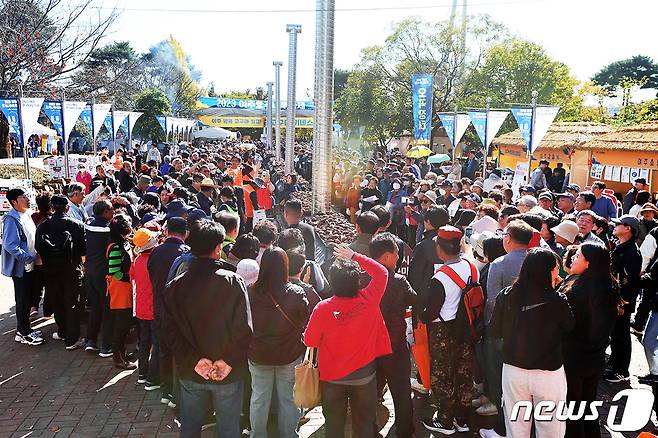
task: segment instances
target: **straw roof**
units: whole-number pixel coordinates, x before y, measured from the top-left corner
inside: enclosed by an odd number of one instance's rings
[[[658,152],[658,121],[645,122],[637,125],[623,127],[618,129],[598,136],[591,141],[581,146],[582,149],[611,150],[630,150]]]
[[[612,128],[605,124],[585,122],[553,122],[540,143],[539,148],[554,149],[563,149],[569,147],[581,147],[592,140],[612,131]],[[497,146],[526,146],[519,129],[499,136],[493,140],[493,144]]]

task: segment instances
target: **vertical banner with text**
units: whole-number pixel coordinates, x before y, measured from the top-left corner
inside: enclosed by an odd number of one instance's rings
[[[93,135],[94,140],[99,132],[104,123],[108,132],[108,133],[112,133],[111,117],[109,114],[111,108],[111,104],[93,104],[92,107]],[[107,123],[109,118],[109,124]]]
[[[37,129],[38,119],[44,100],[44,98],[19,98],[20,107],[20,111],[23,127],[23,143],[24,147],[29,138]]]
[[[532,116],[533,112],[531,107],[515,107],[510,110],[515,118],[521,134],[524,141],[528,147],[528,152],[530,156],[537,148],[560,109],[560,107],[537,107],[535,111],[534,133],[532,127],[533,123]]]
[[[432,126],[431,128],[432,106],[433,95],[432,88],[432,75],[423,74],[425,75],[412,75],[412,95],[413,109],[414,137],[417,144],[430,145]]]
[[[53,125],[54,128],[59,136],[63,136],[62,121],[62,107],[61,102],[57,101],[47,101],[43,103],[43,110],[46,115]]]
[[[9,123],[10,128],[10,132],[14,132],[17,137],[19,142],[22,143],[21,128],[19,115],[18,110],[18,103],[17,99],[0,99],[0,110],[7,119]]]

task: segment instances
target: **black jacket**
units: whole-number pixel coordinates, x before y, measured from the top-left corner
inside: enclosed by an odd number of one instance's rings
[[[117,173],[117,178],[119,185],[119,192],[124,193],[129,192],[132,188],[136,186],[137,182],[137,178],[135,172],[129,173],[123,168]]]
[[[109,223],[101,218],[93,217],[85,226],[86,236],[86,248],[85,269],[86,275],[105,275],[107,270],[107,256],[106,252],[109,244]]]
[[[620,291],[621,297],[631,305],[635,303],[639,290],[640,274],[642,266],[642,257],[638,247],[634,240],[630,240],[616,246],[612,252],[611,257],[611,270],[613,275],[617,280],[620,286]]]
[[[380,308],[389,336],[393,351],[398,351],[406,347],[406,328],[405,313],[408,308],[416,303],[416,293],[404,276],[389,271],[389,276],[386,289],[380,303]]]
[[[60,235],[67,230],[70,234],[72,239],[71,265],[63,267],[67,270],[70,268],[75,272],[81,276],[82,274],[82,257],[86,255],[85,227],[83,223],[78,220],[66,215],[62,213],[54,213],[51,217],[45,220],[36,228],[35,243],[35,248],[38,254],[43,254],[44,249],[41,244],[43,234]],[[44,262],[44,269],[47,271],[55,269]],[[62,269],[62,266],[57,266],[58,271]]]
[[[502,290],[497,296],[490,327],[491,337],[504,339],[503,358],[504,363],[521,368],[531,370],[538,369],[552,371],[556,370],[563,366],[562,341],[563,335],[573,329],[575,322],[567,300],[565,296],[552,290],[533,290],[515,291],[512,286]]]
[[[153,295],[154,315],[155,322],[159,326],[162,320],[164,305],[164,292],[169,271],[175,259],[190,249],[180,239],[173,237],[169,237],[161,244],[154,249],[151,254],[147,263],[147,267],[152,288]]]
[[[291,363],[301,356],[305,349],[302,339],[302,334],[309,320],[309,303],[303,290],[298,286],[288,283],[285,290],[273,290],[269,289],[261,290],[253,288],[249,288],[249,300],[253,321],[253,329],[254,333],[249,346],[249,359],[258,365],[286,365]],[[284,313],[290,321],[282,314]]]
[[[617,291],[611,288],[597,278],[582,278],[579,282],[579,276],[570,276],[564,281],[558,291],[566,295],[568,301],[575,320],[575,328],[563,335],[563,349],[566,372],[573,370],[582,370],[588,372],[601,371],[605,363],[605,351],[610,342],[610,335],[614,326],[617,314]]]
[[[415,291],[424,291],[427,287],[429,281],[435,273],[435,265],[442,263],[436,252],[436,246],[433,237],[436,236],[436,230],[429,230],[424,232],[423,238],[414,248],[409,267],[409,273],[407,277],[409,282]]]
[[[214,260],[206,258],[197,258],[192,260],[187,271],[170,282],[165,290],[163,327],[167,342],[173,354],[180,377],[202,383],[229,384],[243,379],[247,368],[247,353],[252,334],[248,321],[250,311],[247,304],[247,290],[243,279],[235,273],[222,269],[218,269],[218,263]],[[233,368],[224,380],[217,382],[210,380],[206,381],[193,370],[200,358],[206,358],[214,362],[221,359]]]
[[[312,225],[305,223],[301,222],[295,225],[290,225],[290,228],[296,228],[300,230],[302,234],[304,240],[305,246],[305,255],[307,260],[315,260],[315,233],[314,229]]]

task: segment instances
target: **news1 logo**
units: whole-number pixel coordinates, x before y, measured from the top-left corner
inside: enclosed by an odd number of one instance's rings
[[[654,400],[654,395],[650,390],[638,389],[624,389],[616,394],[611,401],[610,409],[607,416],[606,423],[610,430],[616,432],[631,432],[640,430],[650,421]],[[543,400],[533,405],[533,401],[517,401],[513,407],[510,416],[511,421],[530,421],[532,415],[536,422],[545,421],[551,421],[555,418],[560,421],[585,419],[583,420],[595,420],[599,418],[598,409],[603,406],[603,401],[593,401],[589,403],[589,411],[587,402],[565,401],[556,402],[548,400]]]

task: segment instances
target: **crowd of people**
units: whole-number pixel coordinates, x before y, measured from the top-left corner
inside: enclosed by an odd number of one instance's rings
[[[280,437],[296,436],[305,416],[294,402],[295,371],[308,348],[316,349],[326,436],[344,437],[349,404],[354,437],[377,437],[376,407],[387,386],[393,398],[396,437],[415,436],[412,393],[431,394],[437,413],[421,422],[427,430],[448,435],[473,429],[472,414],[495,417],[495,428],[478,430],[481,437],[530,437],[532,428],[540,437],[600,437],[597,420],[546,421],[533,423],[531,415],[510,416],[517,401],[595,401],[600,380],[616,383],[629,380],[632,333],[642,335],[650,373],[638,379],[644,384],[658,384],[658,222],[646,181],[640,178],[619,200],[598,180],[585,189],[571,183],[563,168],[543,161],[516,194],[496,168],[484,179],[476,155],[434,166],[391,150],[360,164],[347,158],[335,166],[333,198],[336,207],[355,225],[357,236],[351,245],[332,245],[333,252],[316,261],[319,235],[304,219],[305,208],[297,195],[301,180],[312,177],[310,148],[296,147],[295,173],[286,175],[270,149],[259,143],[249,149],[232,140],[181,148],[121,147],[113,155],[102,149],[97,169],[83,169],[58,192],[47,187],[36,194],[36,211],[25,188],[12,188],[6,195],[13,209],[2,220],[2,274],[13,279],[16,304],[16,342],[33,347],[44,343],[44,333],[31,329],[30,320],[40,314],[54,317],[57,329],[51,335],[66,348],[111,359],[119,370],[136,370],[138,384],[148,391],[161,391],[161,401],[177,411],[183,437],[197,437],[214,412],[217,437],[238,437],[247,429],[252,437],[267,437],[268,421],[275,418]]]

